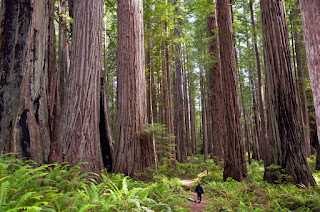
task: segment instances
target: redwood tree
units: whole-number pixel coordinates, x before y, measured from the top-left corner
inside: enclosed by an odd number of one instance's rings
[[[67,77],[69,70],[70,61],[69,60],[69,55],[67,35],[67,22],[66,18],[67,10],[67,4],[66,0],[59,0],[59,42],[58,59],[59,57],[58,66],[58,71],[51,72],[51,76],[50,83],[52,88],[50,88],[51,92],[50,105],[54,105],[54,107],[50,107],[50,111],[51,121],[50,125],[52,133],[51,136],[50,152],[49,161],[50,163],[62,161],[62,145],[59,141],[59,130],[62,112],[62,105],[64,94],[64,89],[65,81]],[[56,45],[54,42],[53,49],[54,56],[56,51],[55,45]],[[53,13],[54,11],[54,2],[53,4]],[[52,22],[53,28],[54,26]],[[53,37],[55,38],[55,34]]]
[[[267,129],[268,135],[268,152],[265,163],[265,179],[269,182],[273,182],[278,179],[274,173],[275,170],[268,168],[272,164],[277,165],[293,178],[294,183],[302,183],[305,185],[314,185],[315,183],[308,165],[306,157],[303,150],[303,138],[298,117],[296,96],[292,71],[288,33],[285,11],[285,5],[284,0],[260,0],[261,7],[264,50],[264,57],[266,81],[266,95],[267,115],[268,125]]]
[[[187,154],[186,135],[184,125],[184,107],[182,87],[182,68],[180,56],[181,52],[181,47],[179,42],[175,44],[175,54],[176,54],[174,59],[175,65],[175,94],[174,92],[175,98],[175,131],[177,151],[177,160],[180,162],[186,162],[187,160]],[[180,31],[179,20],[178,18],[176,21],[175,19],[175,24],[174,35],[178,37],[179,39],[180,35]],[[173,0],[173,4],[175,7],[175,13],[178,17],[179,11],[178,0]]]
[[[144,135],[143,131],[147,122],[147,112],[146,96],[144,51],[143,8],[142,0],[118,0],[117,12],[118,16],[118,35],[117,76],[117,111],[115,148],[113,160],[113,168],[115,172],[119,172],[130,175],[144,171],[146,167],[151,165],[153,161],[152,141],[148,137]]]
[[[313,94],[314,103],[316,115],[317,130],[318,134],[318,138],[320,138],[320,78],[319,74],[320,66],[319,59],[320,45],[320,2],[317,0],[300,0],[302,21],[303,27],[304,37],[307,53],[307,57],[310,77]],[[320,170],[320,146],[318,140],[317,150],[318,154],[317,155],[317,169]]]
[[[218,37],[217,14],[215,10],[214,13],[208,16],[207,21],[208,32],[208,36],[210,39],[209,46],[209,50],[211,62],[210,69],[209,82],[211,90],[209,92],[212,96],[211,101],[212,113],[212,117],[207,117],[208,119],[212,119],[213,125],[213,155],[223,158],[224,153],[223,148],[224,129],[223,110],[222,82],[221,74],[221,70],[220,57],[218,49],[219,49]]]
[[[55,91],[49,91],[49,72],[55,72],[55,52],[52,50],[55,45],[55,36],[53,24],[53,6],[54,2],[30,0],[3,0],[1,3],[1,29],[0,33],[1,37],[0,50],[0,150],[3,152],[15,152],[20,153],[20,156],[31,159],[40,164],[47,162],[50,151],[50,138],[49,117],[48,108],[54,107],[48,102]]]
[[[69,74],[67,78],[67,87],[65,91],[63,116],[64,118],[60,130],[60,142],[65,144],[63,154],[66,160],[72,165],[82,162],[89,162],[82,165],[84,170],[99,173],[103,167],[100,143],[99,130],[99,123],[100,111],[99,106],[100,82],[102,34],[102,25],[103,1],[99,0],[88,0],[86,1],[78,0],[73,1],[73,29],[71,56],[71,62]]]
[[[260,55],[257,43],[257,36],[255,23],[253,10],[252,1],[253,0],[250,0],[249,5],[250,9],[251,21],[253,32],[253,39],[255,54],[256,64],[257,68],[258,82],[258,87],[257,94],[258,102],[256,110],[257,110],[255,116],[259,116],[260,117],[256,117],[256,126],[258,142],[257,143],[260,147],[260,154],[263,159],[265,159],[266,153],[266,144],[267,136],[266,129],[265,114],[264,105],[263,90],[262,77],[260,59]],[[257,118],[260,118],[260,125]]]
[[[247,175],[247,171],[244,153],[244,149],[243,144],[239,101],[238,92],[235,52],[233,38],[232,22],[230,1],[221,0],[217,0],[218,21],[220,40],[220,55],[221,59],[222,81],[224,101],[223,109],[224,107],[224,131],[225,135],[224,170],[223,177],[225,181],[229,177],[241,182]]]

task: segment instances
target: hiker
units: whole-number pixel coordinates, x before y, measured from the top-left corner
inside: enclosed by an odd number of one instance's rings
[[[204,193],[203,188],[200,181],[199,183],[198,181],[198,185],[196,187],[195,191],[197,194],[197,198],[200,204],[201,201],[202,195]]]

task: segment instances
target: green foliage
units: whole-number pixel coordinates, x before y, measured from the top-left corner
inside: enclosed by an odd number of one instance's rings
[[[176,192],[178,187],[180,187],[178,180],[169,180],[165,178],[158,182],[148,184],[125,177],[119,174],[115,174],[101,173],[101,178],[92,173],[84,173],[80,172],[80,164],[74,167],[69,167],[67,163],[45,165],[39,166],[31,161],[23,161],[5,154],[0,159],[0,211],[90,211],[182,211],[181,200]]]
[[[286,211],[318,211],[320,208],[320,189],[319,185],[314,187],[307,188],[303,187],[299,187],[291,184],[269,184],[263,180],[264,170],[263,161],[254,161],[248,167],[248,173],[249,177],[242,182],[237,182],[230,178],[224,183],[222,179],[222,169],[221,165],[212,165],[208,175],[203,174],[200,179],[203,183],[206,197],[211,199],[206,206],[206,211]],[[273,166],[268,167],[270,171],[279,171],[279,167],[273,165]]]
[[[170,150],[175,147],[171,144],[171,140],[175,139],[175,136],[168,134],[167,131],[165,124],[155,123],[153,124],[149,124],[145,127],[144,132],[145,133],[151,136],[154,136],[157,152],[157,155],[161,157],[166,157],[171,158],[173,157]]]

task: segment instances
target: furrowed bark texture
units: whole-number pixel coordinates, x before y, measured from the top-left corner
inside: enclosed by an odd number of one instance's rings
[[[223,106],[222,86],[220,56],[219,52],[218,29],[216,13],[212,15],[207,18],[208,28],[208,36],[212,38],[209,43],[209,47],[210,57],[213,62],[210,67],[210,73],[209,80],[211,89],[210,93],[212,96],[212,117],[208,117],[208,119],[212,119],[213,123],[213,155],[223,158],[224,154],[223,146],[224,132]]]
[[[181,50],[180,43],[176,43],[178,44],[175,44],[175,54],[176,54],[174,59],[175,65],[175,94],[174,92],[175,98],[175,131],[177,151],[177,160],[180,162],[185,162],[187,161],[187,157],[186,138],[184,124],[184,107],[182,87],[182,75],[181,73],[182,69],[180,56]],[[176,24],[174,31],[174,35],[179,38],[180,37],[179,20],[175,20],[175,24]],[[175,9],[175,13],[178,17],[179,13],[178,0],[173,0],[173,4],[176,8]]]
[[[247,171],[244,153],[244,146],[243,146],[240,111],[236,67],[235,53],[233,39],[233,34],[230,2],[223,0],[217,0],[218,22],[219,27],[220,43],[221,70],[222,76],[222,81],[224,100],[224,119],[225,123],[224,131],[225,135],[224,170],[223,177],[225,181],[229,177],[241,182],[247,175]]]
[[[0,58],[0,147],[3,152],[18,152],[22,156],[33,160],[39,164],[48,162],[48,158],[50,149],[50,138],[48,106],[48,73],[50,68],[55,68],[50,63],[53,59],[48,57],[54,56],[51,51],[52,33],[49,33],[49,29],[54,30],[50,24],[52,19],[48,1],[22,0],[6,0],[2,1],[1,12],[1,35]]]
[[[300,8],[302,19],[304,38],[306,48],[308,64],[312,90],[316,116],[318,138],[320,138],[320,77],[320,59],[319,55],[320,49],[320,1],[316,0],[300,0]],[[320,153],[319,155],[320,149],[318,149],[317,160],[319,163],[317,163],[317,167],[320,167]],[[318,139],[318,147],[320,142]]]
[[[258,143],[260,147],[260,154],[264,160],[266,157],[266,145],[267,137],[266,126],[264,104],[263,88],[262,79],[261,67],[260,60],[260,55],[257,43],[257,39],[255,23],[253,10],[252,1],[253,0],[250,0],[249,4],[250,8],[251,21],[253,29],[253,38],[255,54],[256,64],[257,68],[258,82],[258,89],[257,93],[258,103],[257,111],[259,115],[258,120],[260,117],[260,122],[256,122],[257,126],[256,128],[258,132],[257,131],[258,139]]]
[[[141,0],[118,0],[118,50],[117,77],[118,81],[117,86],[117,112],[115,153],[113,158],[113,168],[115,172],[119,172],[130,175],[144,171],[146,167],[151,165],[153,161],[152,141],[145,136],[143,132],[144,128],[147,123],[147,109],[146,96],[145,73],[144,37],[143,24],[143,8]]]
[[[274,174],[269,172],[267,167],[272,164],[281,166],[281,168],[286,170],[286,174],[290,175],[295,183],[301,183],[305,185],[314,185],[315,183],[311,173],[305,156],[303,150],[303,141],[302,134],[298,117],[297,104],[291,65],[290,50],[287,25],[285,13],[285,5],[283,0],[261,0],[262,23],[264,50],[264,58],[266,74],[266,80],[267,116],[268,124],[267,128],[268,134],[268,152],[265,164],[265,179],[269,182],[274,182],[275,178]]]
[[[49,82],[51,86],[50,89],[51,93],[50,98],[50,105],[52,105],[49,110],[50,114],[50,126],[52,134],[51,135],[50,153],[49,160],[50,163],[58,162],[62,162],[62,145],[59,141],[59,132],[62,110],[62,105],[64,94],[64,90],[65,80],[69,70],[69,58],[67,37],[66,29],[67,31],[66,12],[66,0],[60,0],[59,5],[59,51],[58,56],[59,60],[58,69],[54,72],[50,72],[50,80]],[[55,41],[52,47],[52,54],[56,55],[56,50],[55,46],[56,44]],[[54,1],[52,4],[53,9],[52,11],[54,14]],[[54,20],[52,20],[52,24],[54,28]],[[53,37],[55,38],[55,34]],[[54,60],[54,64],[56,63]]]
[[[61,134],[60,139],[61,143],[65,142],[64,151],[64,160],[69,162],[71,167],[80,162],[88,162],[82,165],[82,170],[100,173],[103,166],[100,143],[99,130],[99,122],[100,110],[99,105],[101,60],[102,30],[102,14],[103,2],[100,0],[89,0],[85,1],[79,0],[73,2],[74,21],[73,26],[73,33],[71,55],[71,62],[69,74],[67,81],[66,93],[64,99],[64,106],[63,115],[64,119],[60,129]]]

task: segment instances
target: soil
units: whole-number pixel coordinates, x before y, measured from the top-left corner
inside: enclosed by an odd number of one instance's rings
[[[195,200],[197,200],[197,194],[193,191],[191,190],[192,184],[196,181],[194,180],[183,180],[182,182],[182,186],[186,189],[190,190],[190,194],[192,195],[192,200],[191,198],[188,200],[192,201],[192,205],[189,206],[188,208],[189,208],[191,212],[203,212],[204,210],[204,206],[206,203],[206,199],[203,195],[201,203],[199,203]]]

